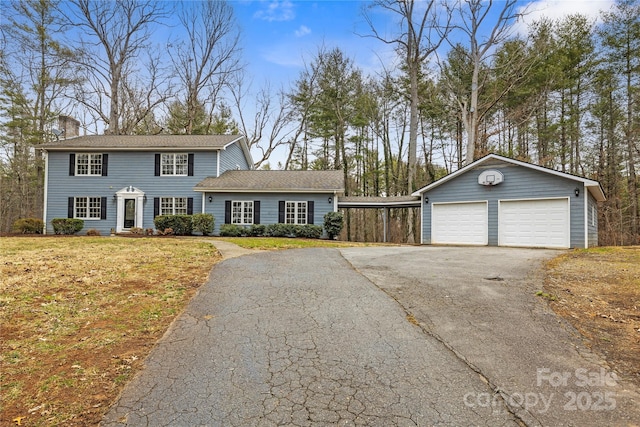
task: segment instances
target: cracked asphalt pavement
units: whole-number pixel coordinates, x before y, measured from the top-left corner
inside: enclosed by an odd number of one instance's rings
[[[566,324],[559,321],[533,293],[540,262],[558,252],[489,248],[367,247],[342,249],[307,249],[256,253],[225,260],[214,267],[209,279],[145,361],[145,368],[132,381],[103,419],[102,426],[321,426],[338,425],[405,426],[631,425],[639,420],[638,391],[619,380],[599,384],[594,373],[611,374],[601,360],[589,352]],[[583,369],[588,385],[578,384],[577,369]],[[566,407],[573,391],[577,410]]]

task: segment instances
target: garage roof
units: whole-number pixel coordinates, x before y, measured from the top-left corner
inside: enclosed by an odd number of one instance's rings
[[[498,160],[520,166],[572,180],[582,183],[585,187],[597,201],[604,201],[606,198],[599,182],[585,178],[536,165],[495,154],[489,154],[450,174],[412,193],[412,196],[420,196],[426,192],[431,190],[468,171],[492,160]]]

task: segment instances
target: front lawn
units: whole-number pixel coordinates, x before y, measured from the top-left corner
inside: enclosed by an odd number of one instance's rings
[[[0,400],[1,425],[47,426],[52,425],[97,425],[105,411],[118,395],[121,389],[141,365],[150,350],[201,284],[205,283],[210,270],[220,257],[212,244],[190,240],[152,238],[64,237],[2,237],[0,242]]]
[[[554,311],[571,323],[585,338],[586,343],[596,351],[604,356],[612,368],[640,386],[640,247],[606,247],[572,251],[555,259],[548,263],[545,293],[556,298],[549,303]]]

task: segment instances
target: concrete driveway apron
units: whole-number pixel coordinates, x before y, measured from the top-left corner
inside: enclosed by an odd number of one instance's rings
[[[126,387],[118,401],[105,416],[102,426],[267,426],[284,425],[307,426],[340,425],[395,426],[469,425],[506,426],[518,424],[500,397],[490,406],[465,404],[465,396],[494,395],[491,387],[472,369],[441,342],[414,324],[400,305],[354,269],[336,249],[305,249],[254,254],[226,260],[215,267],[208,281],[148,357],[145,369]]]
[[[543,288],[542,262],[562,253],[557,251],[491,247],[424,247],[386,247],[350,248],[342,250],[343,255],[363,274],[402,305],[406,312],[414,316],[427,334],[437,339],[489,383],[492,394],[465,394],[465,405],[482,408],[495,406],[499,412],[505,402],[523,425],[532,426],[640,426],[640,395],[637,388],[618,376],[601,357],[589,350],[576,330],[550,310],[545,299],[534,294]]]

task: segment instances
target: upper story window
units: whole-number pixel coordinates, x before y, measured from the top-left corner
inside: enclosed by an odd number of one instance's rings
[[[187,176],[188,155],[186,153],[174,154],[173,153],[169,154],[164,153],[166,154],[162,154],[162,163],[161,175],[166,175]]]
[[[254,201],[232,201],[231,212],[231,224],[254,224]]]
[[[194,154],[182,153],[163,153],[155,155],[155,176],[194,176]]]
[[[69,168],[69,176],[107,176],[107,166],[108,154],[94,153],[74,153],[70,155]]]
[[[307,201],[287,201],[286,204],[285,223],[290,224],[300,224],[302,225],[307,224]]]

